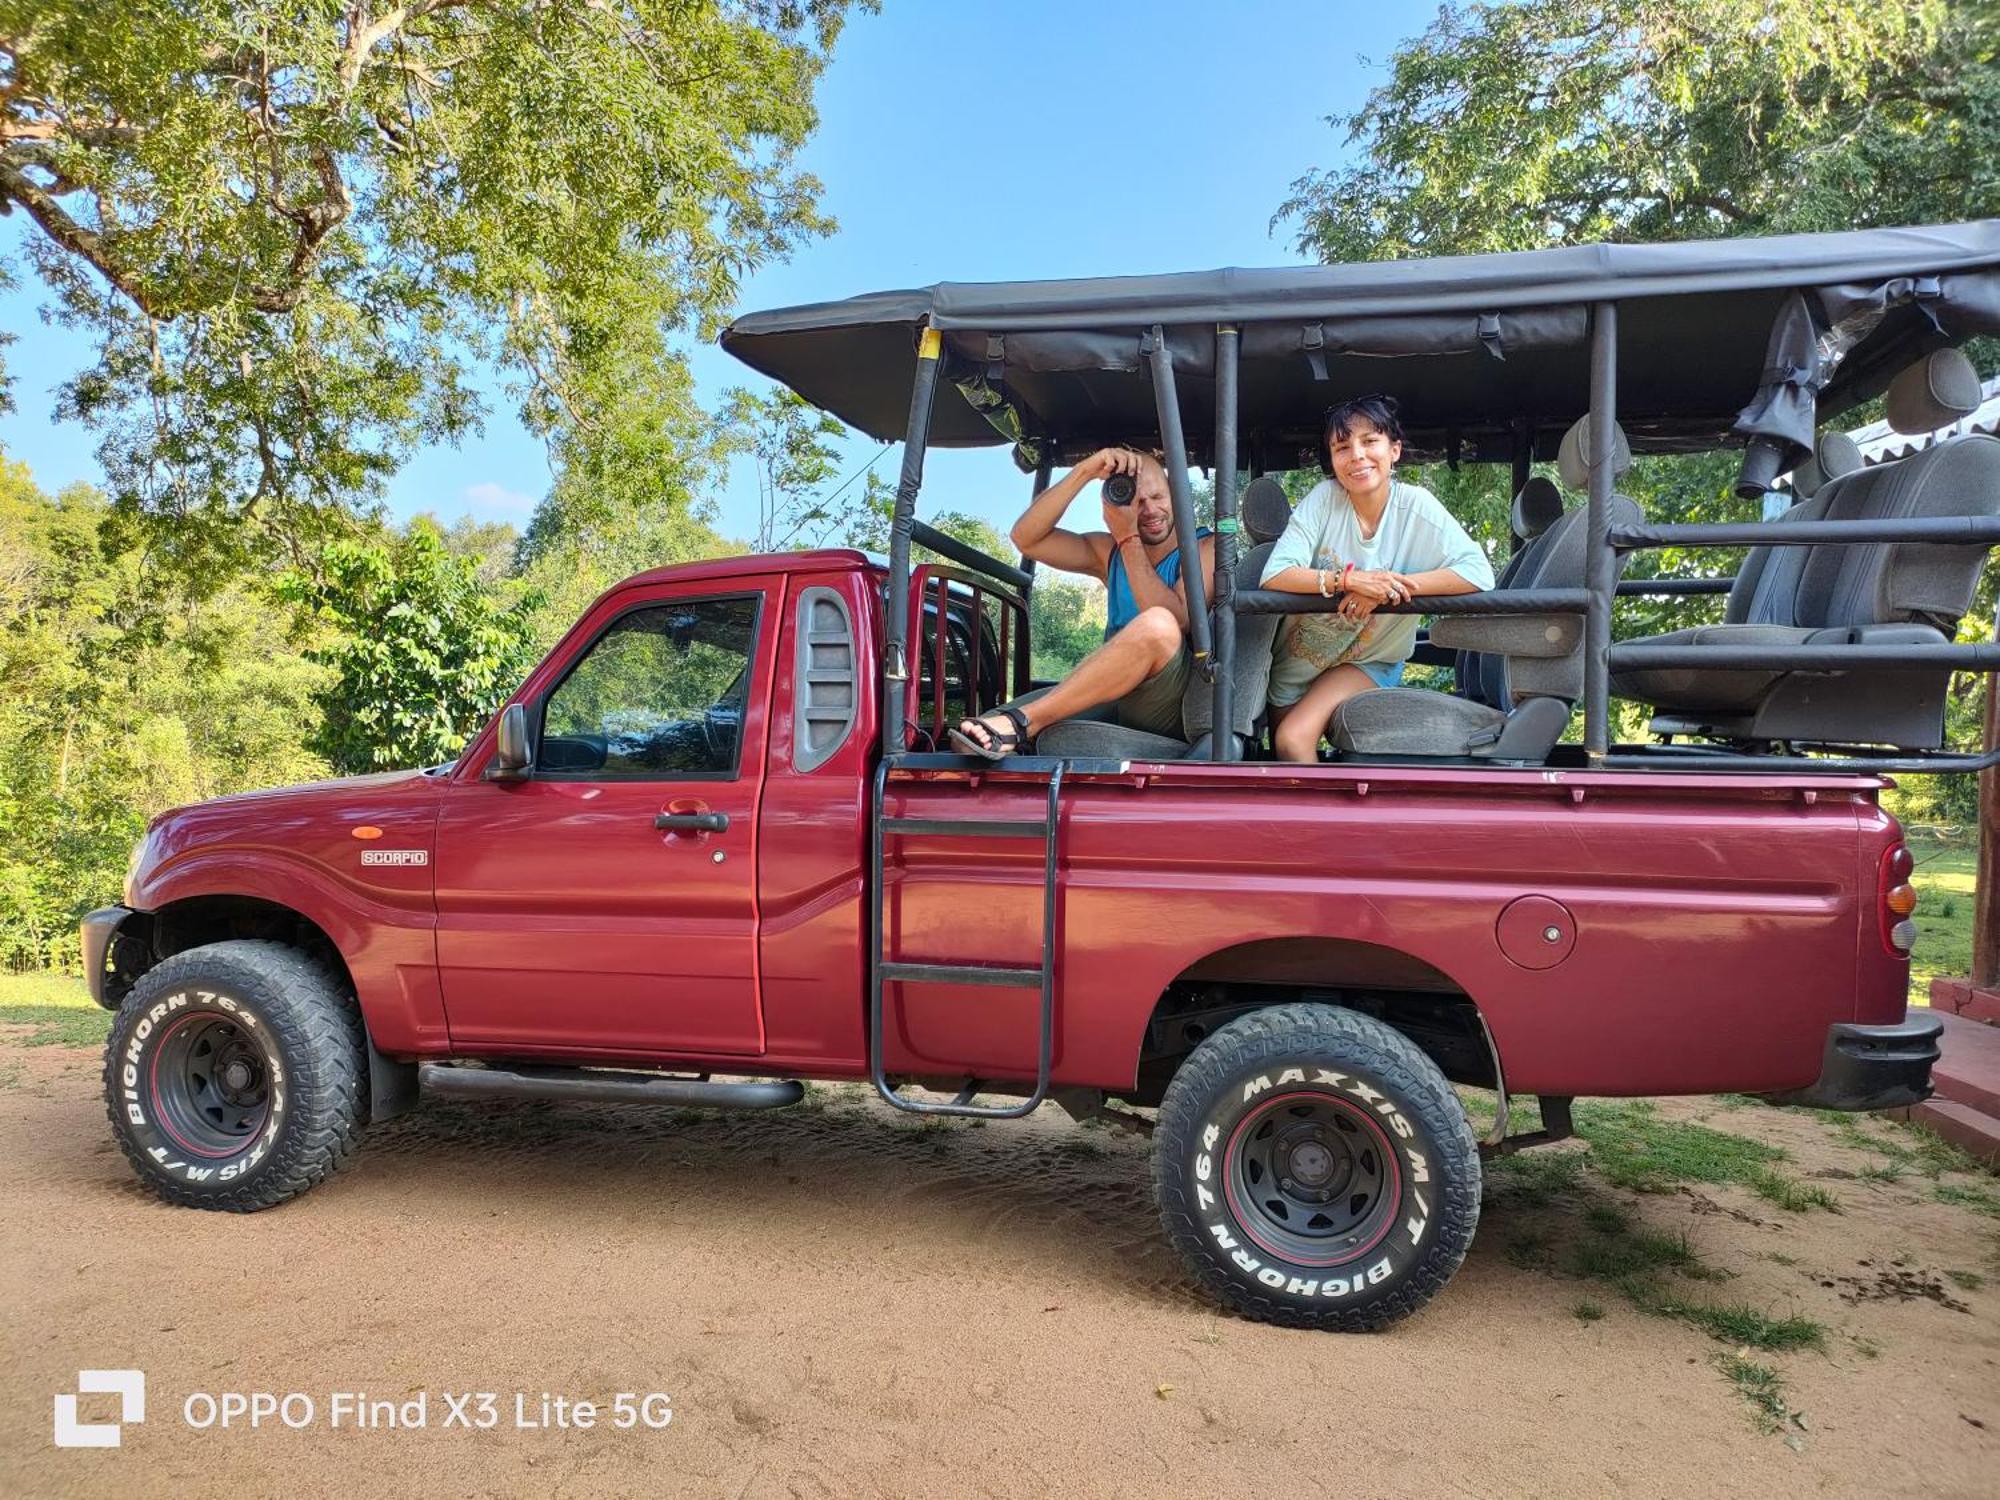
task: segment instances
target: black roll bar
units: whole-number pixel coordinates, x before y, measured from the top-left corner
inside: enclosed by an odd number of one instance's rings
[[[1936,516],[1904,519],[1735,523],[1643,525],[1624,528],[1611,535],[1610,544],[1618,550],[1637,550],[1681,546],[1691,547],[1853,545],[1886,542],[1924,542],[1946,544],[2000,544],[2000,517]]]
[[[1210,757],[1218,762],[1237,759],[1239,751],[1234,730],[1232,665],[1235,652],[1235,573],[1239,527],[1236,484],[1239,352],[1239,330],[1224,325],[1217,330],[1216,357],[1216,430],[1214,456],[1216,529],[1214,646],[1217,669],[1214,675]]]
[[[920,490],[935,393],[941,364],[942,338],[938,330],[926,327],[920,335],[900,477],[896,493],[890,540],[890,584],[885,607],[881,744],[885,759],[902,752],[909,667],[908,659],[910,550],[915,504]]]
[[[1182,554],[1180,574],[1184,589],[1191,649],[1196,670],[1205,680],[1213,681],[1214,664],[1211,655],[1211,633],[1195,523],[1184,433],[1171,355],[1162,327],[1156,324],[1141,338],[1141,350],[1150,363],[1160,433],[1176,528]]]
[[[1676,547],[1863,545],[1881,543],[2000,546],[2000,517],[1921,517],[1891,520],[1610,526],[1617,405],[1618,308],[1608,300],[1590,307],[1590,438],[1585,587],[1419,597],[1377,612],[1424,615],[1582,615],[1584,751],[1590,765],[1621,769],[1800,770],[1831,772],[1973,772],[2000,768],[2000,752],[1873,755],[1830,744],[1819,757],[1611,747],[1609,681],[1612,670],[1696,667],[1834,673],[1855,669],[2000,671],[2000,644],[1840,643],[1771,647],[1611,642],[1611,615],[1617,597],[1692,597],[1728,593],[1736,581],[1731,577],[1617,580],[1618,553]],[[1236,471],[1241,337],[1235,326],[1216,329],[1216,579],[1212,619],[1197,546],[1182,568],[1193,659],[1213,688],[1214,760],[1235,759],[1232,663],[1237,614],[1304,614],[1330,611],[1335,599],[1233,585],[1238,546]],[[1034,563],[1013,567],[914,519],[942,354],[941,334],[926,328],[921,335],[890,541],[890,583],[885,623],[882,743],[885,756],[901,756],[908,682],[910,545],[913,541],[1025,593],[1032,585]],[[1196,537],[1187,451],[1172,360],[1161,325],[1140,335],[1140,351],[1148,360],[1177,533],[1189,543]],[[1534,429],[1521,423],[1513,459],[1517,492],[1533,453]],[[1048,488],[1052,461],[1044,456],[1034,477],[1037,495]]]
[[[1734,576],[1711,578],[1655,578],[1622,580],[1617,583],[1615,592],[1617,597],[1687,597],[1728,594],[1737,582]],[[1621,533],[1614,533],[1614,546],[1617,536]]]
[[[1048,447],[1044,447],[1033,477],[1033,488],[1030,499],[1030,504],[1048,489],[1052,475],[1053,461]],[[1027,576],[1031,587],[1037,565],[1034,558],[1023,556],[1020,566],[1022,571]]]
[[[1026,593],[1032,585],[1032,577],[1025,569],[1008,564],[913,517],[910,528],[910,536],[913,541],[963,566],[1010,585]]]
[[[1589,597],[1584,627],[1585,754],[1595,763],[1609,748],[1609,656],[1617,561],[1609,541],[1616,404],[1617,304],[1603,301],[1592,308],[1590,356],[1590,465],[1586,528],[1586,587]]]

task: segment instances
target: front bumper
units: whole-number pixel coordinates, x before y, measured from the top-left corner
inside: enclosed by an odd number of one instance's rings
[[[80,925],[84,969],[92,1000],[104,1008],[115,1011],[118,1007],[117,999],[107,998],[108,956],[111,945],[123,923],[136,914],[131,908],[120,905],[93,910],[83,918]]]
[[[1833,1024],[1829,1029],[1819,1080],[1807,1088],[1765,1095],[1769,1103],[1848,1111],[1873,1111],[1920,1103],[1932,1093],[1930,1073],[1939,1056],[1943,1021],[1933,1013],[1912,1014],[1892,1025]]]

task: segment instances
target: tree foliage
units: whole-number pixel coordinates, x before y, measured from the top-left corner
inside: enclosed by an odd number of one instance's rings
[[[1608,240],[1643,241],[1944,221],[2000,213],[2000,96],[1994,7],[1979,0],[1921,0],[1881,5],[1825,0],[1526,0],[1518,4],[1446,5],[1422,37],[1396,50],[1387,80],[1353,116],[1334,120],[1355,152],[1352,163],[1302,175],[1279,214],[1297,224],[1299,248],[1330,262],[1495,251]]]
[[[388,542],[335,542],[326,549],[314,573],[290,573],[279,583],[279,598],[302,607],[329,632],[325,641],[304,651],[306,658],[330,670],[315,699],[320,719],[307,744],[339,772],[356,773],[438,763],[451,759],[519,683],[536,658],[532,619],[537,600],[531,595],[503,607],[480,584],[477,558],[452,555],[436,527],[420,522]]]
[[[84,909],[116,900],[128,851],[148,817],[168,807],[244,789],[312,779],[328,769],[301,741],[323,673],[292,646],[286,615],[248,583],[224,582],[193,598],[169,590],[129,530],[116,524],[99,493],[79,486],[52,498],[35,487],[24,466],[0,457],[0,963],[74,964],[76,918]]]
[[[815,124],[813,95],[848,0],[364,0],[184,4],[176,0],[0,0],[0,210],[27,216],[27,255],[62,318],[94,339],[97,358],[64,387],[61,410],[96,427],[113,497],[128,509],[174,518],[163,543],[244,549],[243,518],[303,562],[419,443],[461,437],[482,417],[467,371],[484,363],[506,370],[528,426],[548,440],[558,479],[544,539],[588,531],[617,500],[685,506],[699,420],[672,334],[713,327],[743,273],[829,226],[794,153]]]

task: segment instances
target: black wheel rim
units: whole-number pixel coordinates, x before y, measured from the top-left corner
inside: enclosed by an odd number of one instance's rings
[[[244,1026],[224,1014],[202,1011],[183,1016],[173,1024],[156,1048],[150,1070],[150,1088],[155,1116],[168,1136],[186,1151],[205,1157],[233,1156],[251,1143],[268,1123],[271,1109],[271,1068],[263,1048]]]
[[[1304,1091],[1267,1100],[1237,1125],[1228,1145],[1224,1182],[1230,1209],[1250,1239],[1268,1253],[1297,1265],[1334,1266],[1364,1254],[1382,1239],[1393,1221],[1400,1195],[1400,1173],[1387,1134],[1365,1111],[1333,1095]]]

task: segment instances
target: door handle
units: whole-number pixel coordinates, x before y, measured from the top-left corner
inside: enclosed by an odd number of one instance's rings
[[[727,813],[709,811],[685,813],[660,813],[655,816],[653,825],[656,830],[672,831],[725,832],[730,824]]]

